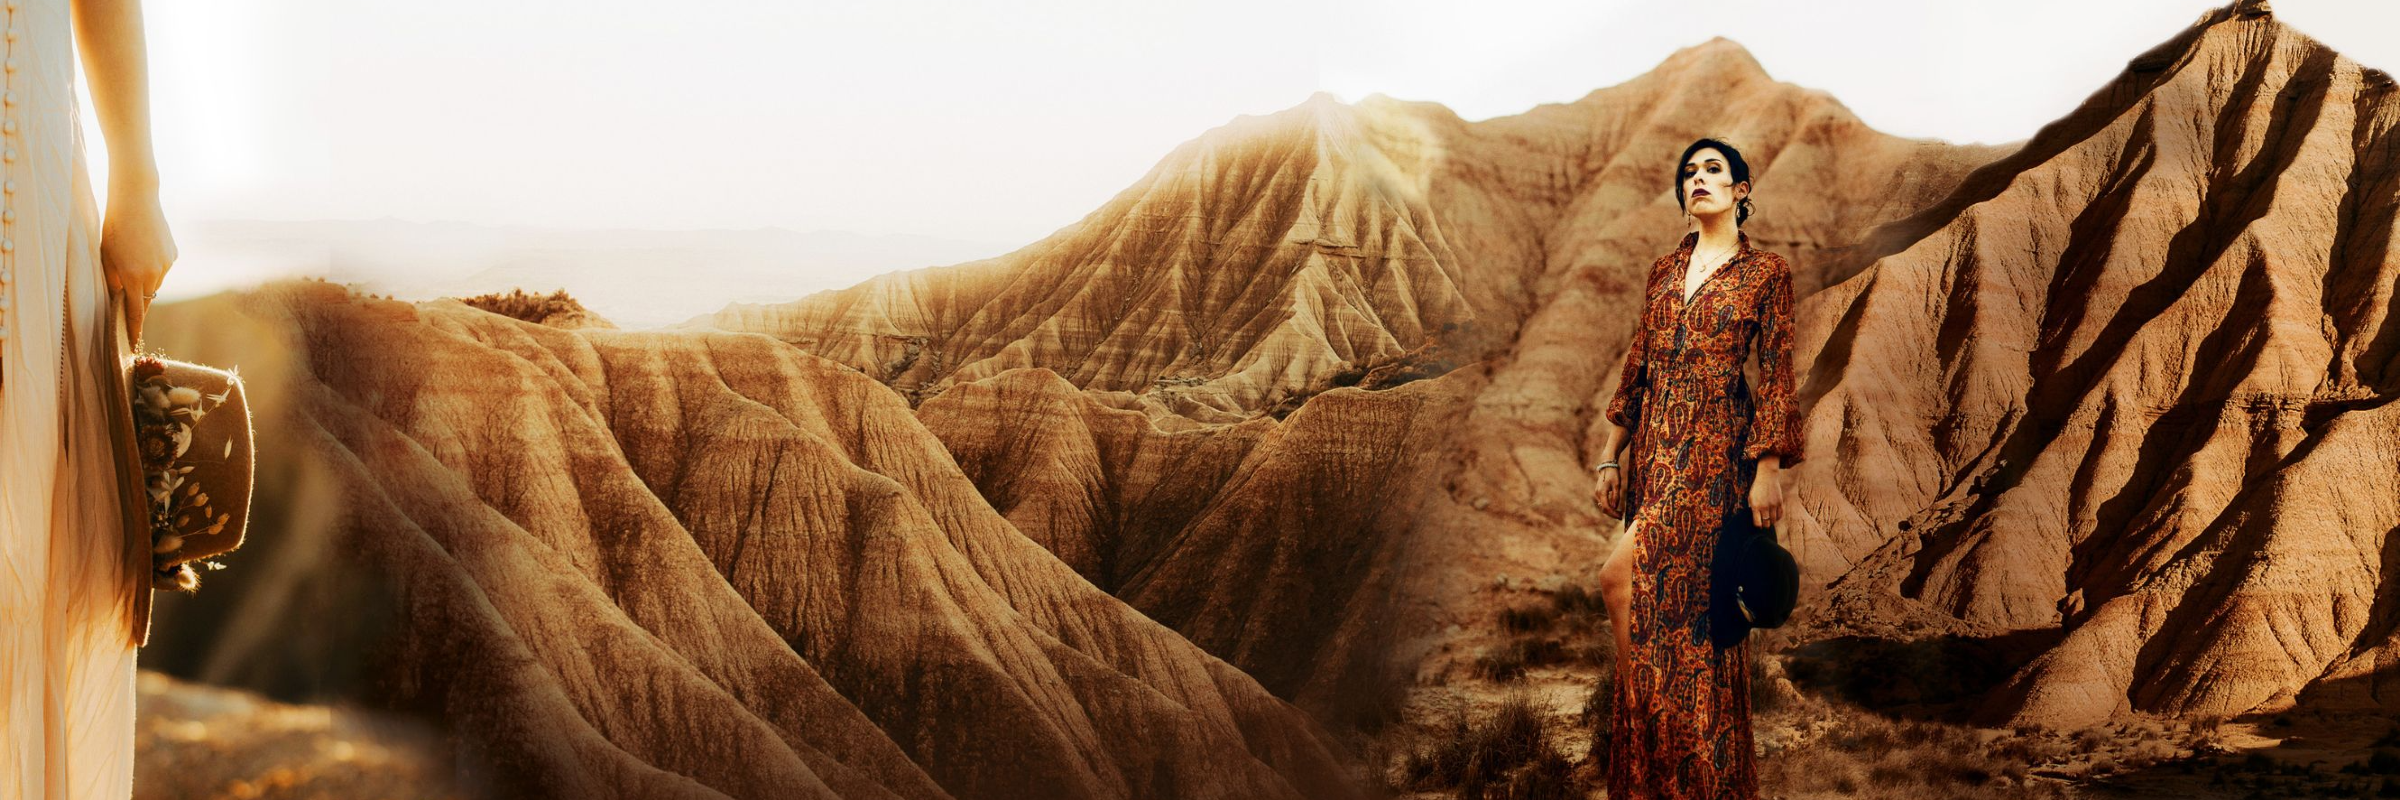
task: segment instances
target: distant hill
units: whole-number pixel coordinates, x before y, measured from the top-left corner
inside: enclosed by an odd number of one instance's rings
[[[560,229],[383,219],[299,221],[213,220],[176,230],[189,258],[171,276],[168,289],[179,296],[241,287],[276,278],[305,275],[358,285],[366,290],[411,300],[471,296],[517,289],[540,293],[565,289],[610,322],[633,329],[668,326],[722,305],[727,298],[792,299],[820,290],[846,286],[877,273],[981,257],[1005,251],[1007,246],[932,237],[776,229],[665,231],[602,229]]]

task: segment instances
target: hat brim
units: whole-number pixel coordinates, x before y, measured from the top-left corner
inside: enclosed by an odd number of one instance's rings
[[[156,376],[170,386],[196,389],[204,398],[204,412],[191,426],[189,442],[175,461],[188,493],[177,498],[193,510],[178,517],[179,540],[171,553],[160,554],[151,522],[151,493],[143,462],[141,436],[133,404],[142,396],[133,386],[134,354],[126,335],[121,291],[112,288],[104,353],[111,359],[101,391],[106,410],[117,477],[123,533],[121,551],[123,576],[130,596],[128,625],[135,647],[147,644],[154,580],[179,565],[232,551],[244,541],[253,487],[254,464],[252,420],[239,376],[232,372],[189,362],[159,358],[165,368]],[[199,518],[203,505],[208,517]]]

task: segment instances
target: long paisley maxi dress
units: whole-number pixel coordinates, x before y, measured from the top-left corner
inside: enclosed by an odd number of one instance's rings
[[[132,637],[133,594],[149,587],[127,575],[102,381],[122,378],[123,356],[105,348],[106,287],[98,253],[99,215],[86,169],[76,93],[69,0],[0,0],[0,244],[0,798],[126,798],[132,794],[137,653]]]
[[[1760,458],[1775,454],[1786,468],[1800,461],[1792,355],[1793,309],[1791,272],[1783,256],[1752,248],[1746,233],[1738,234],[1739,250],[1686,300],[1683,293],[1691,255],[1699,235],[1695,230],[1651,266],[1642,313],[1606,417],[1633,431],[1628,470],[1627,518],[1640,524],[1632,571],[1628,671],[1617,678],[1606,788],[1611,799],[1648,798],[1749,800],[1758,796],[1758,781],[1749,706],[1748,643],[1718,651],[1709,634],[1710,566],[1720,527],[1731,513],[1749,513],[1748,496]],[[1763,385],[1754,404],[1742,367],[1755,350]]]

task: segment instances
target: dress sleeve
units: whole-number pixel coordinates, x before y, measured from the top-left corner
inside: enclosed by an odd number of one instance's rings
[[[1762,384],[1744,456],[1754,461],[1770,455],[1779,456],[1781,466],[1788,469],[1802,461],[1799,414],[1795,388],[1793,279],[1788,263],[1778,256],[1773,261],[1758,299],[1758,350]]]
[[[1615,393],[1605,410],[1605,417],[1617,425],[1630,429],[1635,426],[1647,388],[1647,341],[1646,318],[1653,290],[1660,274],[1658,264],[1654,262],[1634,319],[1633,333],[1628,347]]]

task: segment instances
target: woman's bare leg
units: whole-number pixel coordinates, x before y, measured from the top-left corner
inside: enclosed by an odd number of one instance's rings
[[[1640,520],[1632,521],[1614,544],[1600,571],[1600,590],[1608,613],[1614,639],[1614,664],[1617,674],[1621,676],[1628,670],[1630,609],[1632,590],[1632,564],[1638,543]]]

